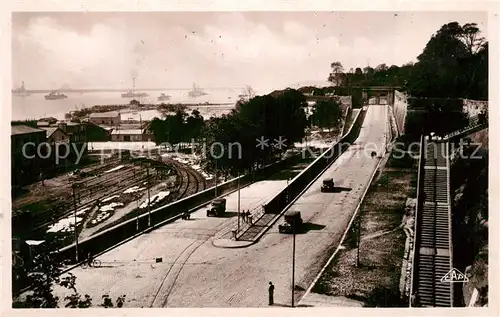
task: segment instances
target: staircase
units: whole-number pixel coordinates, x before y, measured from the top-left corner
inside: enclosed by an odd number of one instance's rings
[[[410,306],[427,307],[453,307],[453,291],[451,282],[441,282],[441,278],[447,274],[452,268],[451,219],[451,211],[449,187],[449,174],[448,143],[440,141],[431,141],[424,138],[422,143],[421,162],[422,166],[419,175],[419,203],[417,204],[415,238],[415,242],[412,283],[412,293],[416,295],[416,300]]]

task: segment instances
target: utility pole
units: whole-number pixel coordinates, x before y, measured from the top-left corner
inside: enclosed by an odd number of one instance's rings
[[[147,206],[148,210],[148,227],[152,226],[151,225],[151,217],[150,202],[151,204],[150,197],[150,189],[149,172],[149,165],[147,165],[147,184],[148,198],[148,202]]]
[[[238,188],[238,201],[237,218],[237,231],[239,234],[240,230],[240,173],[238,172],[237,180]]]
[[[77,206],[76,202],[75,187],[78,185],[75,183],[74,182],[72,186],[73,194],[74,214],[74,230],[75,250],[75,256],[76,264],[78,261],[78,257],[79,253],[78,248],[78,242],[77,223]]]
[[[293,309],[294,305],[294,301],[295,275],[295,245],[296,239],[295,241],[296,233],[296,220],[295,218],[292,222],[293,239],[292,256],[292,281],[291,300],[291,306]]]
[[[217,181],[218,175],[218,163],[217,165],[218,159],[216,159],[215,164],[215,197],[217,197],[217,187],[218,179]]]
[[[357,226],[357,253],[356,266],[359,267],[360,265],[360,247],[361,229],[361,220],[360,215],[358,215]]]

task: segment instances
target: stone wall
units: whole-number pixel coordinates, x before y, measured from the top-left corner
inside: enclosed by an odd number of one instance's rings
[[[394,92],[394,98],[393,111],[397,126],[398,132],[399,136],[400,135],[404,134],[405,128],[405,124],[407,112],[408,102],[406,94],[400,92],[396,90]]]

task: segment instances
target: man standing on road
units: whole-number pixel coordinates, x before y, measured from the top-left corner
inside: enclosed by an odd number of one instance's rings
[[[275,288],[272,282],[270,280],[269,285],[268,291],[269,293],[269,305],[273,305],[274,303],[274,288]]]

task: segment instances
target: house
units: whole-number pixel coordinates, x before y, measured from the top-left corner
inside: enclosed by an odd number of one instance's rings
[[[89,121],[93,123],[98,125],[119,126],[121,121],[121,116],[119,112],[113,111],[112,112],[96,113],[91,113],[89,117]]]
[[[11,125],[11,180],[12,187],[28,184],[33,181],[38,179],[44,163],[40,155],[45,155],[48,148],[41,146],[46,140],[46,130],[35,128],[24,125]]]
[[[48,143],[53,145],[54,144],[69,143],[69,138],[68,134],[58,127],[43,127],[45,128],[41,128],[46,131],[46,138]]]
[[[61,121],[56,124],[50,127],[56,127],[63,131],[68,136],[71,147],[71,152],[69,157],[70,161],[77,163],[78,155],[82,155],[78,159],[80,160],[86,156],[88,152],[87,143],[87,132],[86,127],[88,126],[84,123],[68,122]]]
[[[143,130],[141,129],[128,129],[126,130],[113,130],[111,133],[111,141],[118,142],[139,142],[148,141],[145,134],[143,134]]]
[[[87,141],[90,142],[106,142],[110,140],[111,138],[111,132],[112,128],[101,126],[97,124],[95,124],[91,122],[85,122],[87,135]]]

